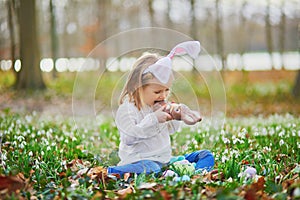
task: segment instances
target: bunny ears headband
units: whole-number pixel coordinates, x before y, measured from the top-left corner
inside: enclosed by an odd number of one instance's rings
[[[143,74],[150,72],[162,83],[167,83],[169,79],[172,72],[172,61],[171,61],[175,55],[183,55],[187,54],[193,58],[194,59],[197,57],[200,51],[200,42],[198,41],[186,41],[188,42],[184,42],[180,43],[173,48],[167,56],[160,59],[155,63],[151,65],[147,68],[144,70]]]

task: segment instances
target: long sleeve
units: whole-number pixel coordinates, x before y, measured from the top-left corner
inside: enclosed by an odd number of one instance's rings
[[[159,133],[158,122],[157,118],[153,112],[146,114],[142,120],[139,119],[139,115],[142,115],[140,111],[129,103],[125,104],[122,104],[119,108],[117,112],[116,119],[116,124],[119,130],[120,131],[128,136],[134,137],[137,138],[149,138]]]
[[[178,129],[180,125],[181,121],[175,120],[170,121],[168,122],[168,126],[169,134],[171,134],[175,133]]]
[[[116,124],[120,135],[119,156],[121,160],[119,165],[129,164],[141,160],[152,160],[161,162],[166,163],[170,160],[171,156],[171,147],[170,134],[174,132],[178,127],[178,121],[173,120],[165,123],[159,123],[155,115],[150,107],[146,107],[141,110],[138,110],[133,103],[128,102],[124,102],[119,108],[116,115]]]

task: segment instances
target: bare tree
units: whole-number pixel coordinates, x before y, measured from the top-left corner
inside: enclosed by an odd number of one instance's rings
[[[154,24],[154,10],[152,4],[153,4],[153,0],[148,0],[148,10],[150,19],[150,23],[151,25],[149,26],[153,26]]]
[[[196,14],[195,5],[195,0],[190,0],[191,7],[191,11],[190,13],[192,21],[190,27],[190,34],[193,39],[197,39],[197,32],[196,19],[195,12]],[[193,67],[193,71],[196,71],[196,69],[197,68]],[[193,65],[195,65],[194,59],[193,61]],[[192,73],[195,75],[198,73]]]
[[[285,0],[282,0],[281,3],[280,9],[281,13],[281,17],[279,27],[279,51],[281,55],[281,68],[284,69],[284,61],[283,54],[285,50],[285,38],[286,22],[286,15],[284,10],[285,4]]]
[[[58,39],[56,29],[56,18],[55,11],[53,3],[53,0],[50,0],[49,3],[49,9],[51,18],[50,22],[51,20],[51,50],[52,58],[54,63],[54,67],[52,73],[52,77],[55,78],[57,77],[55,66],[55,63],[58,57]]]
[[[224,51],[223,31],[222,26],[222,17],[223,17],[221,13],[220,4],[220,0],[216,0],[215,2],[216,20],[216,34],[217,52],[218,54],[221,58],[222,69],[225,69],[225,63],[226,59]]]
[[[190,0],[191,8],[190,14],[191,16],[192,21],[191,23],[190,30],[190,34],[193,39],[196,39],[197,37],[196,19],[195,12],[196,14],[195,9],[195,0]]]
[[[300,97],[300,70],[298,70],[298,74],[296,80],[295,79],[295,84],[292,92],[295,97],[298,98]]]
[[[16,60],[15,55],[16,57],[15,34],[15,29],[13,21],[14,5],[14,1],[7,1],[8,17],[9,32],[10,38],[10,45],[12,66],[14,66],[15,60]],[[16,71],[14,70],[13,70],[14,72]],[[16,74],[15,74],[16,76],[18,75]]]
[[[35,0],[21,0],[20,3],[20,11],[19,15],[20,29],[20,49],[21,67],[20,74],[16,82],[16,89],[44,89],[45,87],[40,68],[40,53],[38,41],[35,4]]]
[[[172,29],[173,27],[173,23],[170,16],[171,7],[172,3],[171,0],[167,0],[167,6],[166,19],[167,25],[165,26]]]
[[[246,34],[247,34],[245,26],[247,20],[245,16],[244,17],[244,12],[247,5],[247,0],[244,0],[239,11],[239,22],[240,20],[239,27],[239,44],[238,43],[239,49],[239,53],[242,57],[245,52],[246,50]],[[244,65],[244,63],[241,64]]]
[[[265,17],[265,31],[266,35],[267,49],[271,59],[272,70],[274,66],[272,57],[273,49],[272,31],[271,21],[270,17],[271,7],[271,1],[269,0],[267,0],[267,3]]]

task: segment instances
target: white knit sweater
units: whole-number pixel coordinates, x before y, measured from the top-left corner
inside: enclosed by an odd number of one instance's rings
[[[116,124],[120,135],[119,156],[121,160],[118,165],[123,165],[131,163],[142,160],[150,160],[157,161],[163,163],[168,163],[171,157],[171,151],[170,134],[174,133],[179,127],[180,121],[173,120],[163,123],[159,123],[152,109],[148,106],[138,110],[134,103],[126,101],[120,105],[116,114]]]

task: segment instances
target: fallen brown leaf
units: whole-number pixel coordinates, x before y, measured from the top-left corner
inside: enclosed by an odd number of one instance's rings
[[[253,183],[249,186],[246,189],[244,197],[247,200],[252,200],[261,199],[266,196],[264,193],[264,188],[265,180],[263,176],[260,176],[257,181]]]
[[[171,193],[170,195],[166,190],[160,190],[160,193],[162,197],[164,200],[168,200],[172,199]]]
[[[8,189],[8,192],[13,191],[17,191],[15,190],[21,189],[25,187],[25,179],[23,174],[20,173],[15,176],[5,176],[1,175],[0,178],[0,190]]]
[[[117,193],[121,198],[125,198],[128,194],[134,193],[132,192],[134,191],[131,185],[130,186],[124,189],[118,190]]]

